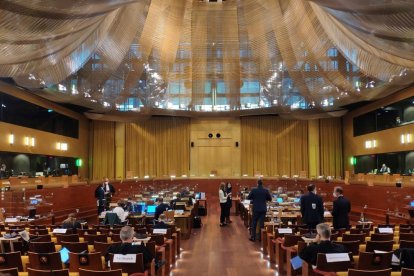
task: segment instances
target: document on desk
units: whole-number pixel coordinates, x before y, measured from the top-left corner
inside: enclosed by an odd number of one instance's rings
[[[298,256],[295,257],[290,260],[292,266],[294,270],[297,270],[302,267],[303,262],[301,258]]]
[[[326,257],[327,263],[331,263],[340,262],[350,261],[350,258],[348,253],[329,253],[324,255],[326,255]]]

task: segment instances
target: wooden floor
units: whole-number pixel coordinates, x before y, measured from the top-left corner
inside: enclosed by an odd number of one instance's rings
[[[259,242],[254,243],[248,240],[248,232],[239,216],[231,216],[233,223],[226,227],[219,227],[219,205],[217,199],[209,199],[208,216],[202,218],[203,225],[201,229],[194,229],[191,238],[182,242],[181,246],[183,250],[180,257],[177,262],[170,275],[174,276],[191,275],[203,276],[224,275],[232,276],[237,275],[278,275],[274,267],[270,267],[268,260],[262,258]]]

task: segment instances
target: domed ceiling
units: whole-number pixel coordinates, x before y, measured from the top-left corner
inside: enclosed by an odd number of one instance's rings
[[[410,1],[386,0],[314,0],[229,0],[225,1],[171,0],[89,0],[67,1],[39,0],[28,1],[10,0],[0,4],[0,77],[13,78],[16,84],[34,93],[57,102],[79,105],[89,109],[88,116],[108,115],[132,118],[140,114],[161,115],[165,114],[188,116],[237,114],[278,114],[285,117],[308,118],[312,116],[341,116],[346,111],[343,107],[352,103],[377,99],[386,96],[412,84],[414,64],[414,3]]]

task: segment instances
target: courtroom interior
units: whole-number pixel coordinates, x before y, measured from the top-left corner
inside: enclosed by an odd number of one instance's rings
[[[257,0],[37,0],[3,0],[0,6],[0,275],[33,276],[112,276],[263,275],[414,276],[414,5],[413,1]]]

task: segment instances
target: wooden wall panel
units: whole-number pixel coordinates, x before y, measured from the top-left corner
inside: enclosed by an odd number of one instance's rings
[[[344,152],[344,166],[346,171],[353,172],[353,166],[349,163],[350,158],[354,156],[375,154],[388,152],[409,151],[414,151],[414,143],[408,144],[401,144],[400,139],[400,134],[411,133],[414,135],[414,125],[412,124],[407,125],[367,134],[354,137],[353,134],[353,118],[382,107],[402,100],[414,96],[414,87],[411,87],[387,97],[357,109],[349,113],[343,117],[343,130]],[[365,149],[365,140],[377,140],[377,148]]]
[[[82,158],[84,166],[78,168],[78,175],[84,178],[89,178],[89,169],[87,163],[89,152],[89,120],[81,114],[77,113],[59,105],[20,88],[0,81],[0,91],[23,100],[44,108],[51,109],[61,114],[78,120],[79,124],[79,134],[78,138],[73,138],[52,133],[2,122],[0,122],[0,151],[11,152],[46,155]],[[35,147],[28,147],[23,144],[24,136],[35,137]],[[68,143],[68,151],[63,151],[57,150],[56,145],[57,142]],[[8,141],[9,134],[14,134],[15,139],[15,143],[11,145]]]
[[[240,176],[240,120],[231,118],[223,118],[221,119],[191,119],[191,142],[193,142],[193,147],[191,147],[190,152],[191,167],[190,172],[191,176],[201,176],[205,177],[209,175],[211,171],[216,171],[219,176]],[[214,136],[211,138],[207,137],[210,132]],[[215,137],[219,132],[220,138]],[[235,146],[237,141],[239,146]]]

